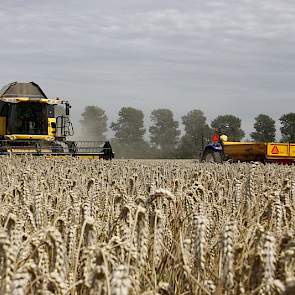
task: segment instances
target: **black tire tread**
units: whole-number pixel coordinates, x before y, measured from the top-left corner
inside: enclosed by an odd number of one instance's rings
[[[222,158],[222,154],[220,152],[211,150],[206,150],[203,155],[202,157],[202,161],[205,162],[210,162],[208,161],[207,160],[207,155],[210,154],[213,156],[213,159],[215,163],[221,163],[223,162]]]

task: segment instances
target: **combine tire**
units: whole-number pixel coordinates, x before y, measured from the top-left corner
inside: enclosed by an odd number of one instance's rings
[[[215,151],[211,150],[207,150],[207,152],[206,150],[203,156],[203,161],[205,162],[218,163],[222,163],[222,156],[220,152]]]
[[[60,153],[64,153],[64,151],[63,147],[59,144],[54,143],[56,144],[52,147],[51,152],[55,154]]]

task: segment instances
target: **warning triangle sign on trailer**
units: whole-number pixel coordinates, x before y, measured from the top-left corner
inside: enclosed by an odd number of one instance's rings
[[[277,146],[276,145],[274,146],[273,147],[271,151],[272,154],[279,154],[279,151]]]

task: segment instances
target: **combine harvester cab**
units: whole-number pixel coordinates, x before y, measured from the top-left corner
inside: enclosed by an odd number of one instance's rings
[[[69,118],[71,106],[68,101],[57,98],[48,98],[39,86],[35,82],[25,83],[14,82],[4,87],[0,92],[0,155],[24,155],[49,156],[72,156],[82,158],[101,158],[111,160],[114,156],[111,146],[109,142],[89,141],[70,141],[66,138],[74,134],[73,126]],[[57,116],[57,110],[63,114]]]
[[[207,145],[204,149],[202,155],[202,161],[206,162],[210,162],[221,163],[224,161],[239,162],[246,162],[257,161],[265,163],[270,162],[281,163],[286,164],[290,164],[294,163],[295,159],[295,144],[291,143],[277,143],[243,142],[233,142],[227,141],[227,137],[224,135],[219,136],[218,134],[214,134],[212,138],[212,142]]]

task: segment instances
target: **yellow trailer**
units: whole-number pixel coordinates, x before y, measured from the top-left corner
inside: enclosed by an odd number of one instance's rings
[[[204,149],[202,159],[207,162],[221,162],[225,160],[240,161],[248,162],[249,161],[271,162],[288,163],[293,163],[295,160],[295,143],[270,143],[248,142],[233,142],[218,140],[207,145]]]

